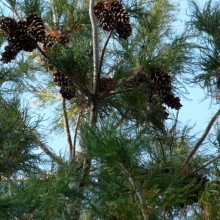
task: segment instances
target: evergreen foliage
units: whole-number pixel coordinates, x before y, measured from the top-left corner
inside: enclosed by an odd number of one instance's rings
[[[200,8],[195,1],[191,1],[192,9],[189,22],[181,33],[175,33],[175,22],[176,5],[168,0],[133,1],[107,0],[102,1],[84,0],[79,1],[73,0],[5,0],[0,2],[1,13],[0,28],[1,57],[0,74],[0,219],[71,219],[75,220],[100,219],[119,220],[182,219],[220,219],[219,142],[219,123],[220,109],[215,113],[200,136],[194,135],[192,129],[180,123],[177,114],[184,106],[183,98],[186,80],[191,84],[197,83],[205,90],[218,97],[220,88],[219,39],[220,3],[208,1],[204,8]],[[56,154],[49,142],[50,131],[63,132],[66,136],[68,149],[63,145],[60,155]],[[33,99],[31,112],[20,99],[25,101]],[[52,110],[50,118],[46,120],[42,115],[45,110]],[[41,126],[46,124],[47,129],[43,130]],[[212,136],[208,136],[213,126]],[[36,120],[35,114],[39,114]]]

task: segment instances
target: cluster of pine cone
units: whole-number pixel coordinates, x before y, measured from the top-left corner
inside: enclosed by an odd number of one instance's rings
[[[26,19],[18,22],[14,19],[10,17],[6,17],[0,20],[0,28],[7,34],[8,45],[4,47],[5,51],[1,55],[1,61],[4,63],[8,63],[15,58],[20,51],[24,51],[29,52],[33,51],[37,46],[38,41],[43,44],[44,48],[47,48],[52,46],[54,40],[62,44],[66,44],[68,41],[67,35],[61,35],[50,33],[46,33],[44,24],[42,19],[36,14],[30,14]]]
[[[123,6],[120,1],[121,0],[105,0],[107,1],[98,2],[94,7],[94,13],[95,15],[100,21],[102,28],[107,31],[110,31],[115,29],[121,38],[126,39],[131,35],[132,29],[130,24],[129,23],[129,16],[128,12]]]
[[[153,68],[149,71],[148,75],[144,73],[139,73],[129,82],[130,86],[134,87],[138,86],[142,84],[146,85],[149,90],[150,98],[150,102],[154,104],[159,104],[157,103],[165,104],[173,109],[179,110],[182,106],[179,97],[175,97],[174,93],[172,91],[172,83],[171,85],[172,80],[170,75],[167,72],[160,68]]]
[[[60,92],[63,98],[66,98],[68,100],[72,99],[75,95],[75,93],[72,81],[69,77],[65,76],[61,71],[57,70],[54,74],[53,72],[53,78],[54,82],[56,82],[61,88],[60,87]]]
[[[163,70],[159,68],[154,68],[156,69],[151,69],[150,73],[150,77],[148,82],[148,86],[149,86],[151,92],[150,99],[153,102],[160,102],[165,104],[173,109],[179,110],[182,106],[180,102],[180,101],[179,97],[175,97],[174,93],[172,91],[172,87],[171,83],[172,81],[171,77],[168,73]]]
[[[0,55],[2,55],[1,60],[3,63],[7,63],[14,59],[19,52],[23,50],[29,52],[33,51],[37,47],[37,43],[39,42],[43,42],[45,37],[45,27],[43,22],[42,19],[35,14],[30,14],[26,19],[26,21],[21,21],[17,22],[14,18],[6,17],[0,20],[0,27],[8,36],[7,41],[8,39],[8,45],[4,47],[5,51]]]

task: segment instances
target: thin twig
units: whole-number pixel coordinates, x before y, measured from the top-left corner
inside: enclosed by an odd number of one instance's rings
[[[73,151],[72,154],[74,158],[76,154],[76,142],[78,129],[81,115],[81,113],[78,113],[78,114],[75,126],[74,130],[73,145]]]
[[[122,170],[126,175],[128,178],[131,184],[134,189],[136,195],[140,203],[142,215],[144,220],[148,220],[149,219],[149,215],[146,209],[146,207],[144,203],[144,198],[143,198],[141,189],[139,189],[134,178],[132,176],[129,171],[125,168],[123,164],[120,164],[120,166]]]
[[[72,158],[73,154],[72,156],[73,148],[72,141],[70,131],[68,118],[66,110],[66,101],[64,97],[62,100],[63,120],[64,118],[64,126],[66,134],[68,146],[70,155]]]
[[[53,62],[51,60],[49,56],[41,49],[39,45],[37,45],[37,48],[43,57],[45,57],[49,62],[51,64],[55,67],[57,68],[58,71],[60,69],[59,66],[58,66]]]
[[[104,58],[106,48],[112,34],[113,30],[112,29],[107,39],[103,48],[100,60],[98,74],[97,78],[99,79],[100,78],[102,66]]]
[[[214,123],[218,118],[220,115],[220,109],[219,109],[210,121],[208,125],[205,130],[205,131],[201,137],[195,145],[191,152],[186,159],[183,164],[182,167],[184,167],[189,163],[193,156],[201,145],[206,138],[210,131]]]
[[[96,98],[95,94],[97,94],[97,80],[98,74],[99,60],[98,41],[98,32],[97,28],[96,19],[93,11],[94,1],[95,0],[90,0],[89,3],[89,13],[92,30],[92,35],[93,55],[93,80],[91,90],[92,90],[93,98],[91,101],[89,120],[89,123],[91,127],[95,126],[97,120],[96,109]],[[84,157],[83,160],[83,167],[80,184],[78,185],[83,185],[86,179],[89,175],[91,167],[91,160]],[[81,144],[82,154],[85,150],[85,148],[83,145],[83,140]],[[80,212],[76,215],[80,216]]]

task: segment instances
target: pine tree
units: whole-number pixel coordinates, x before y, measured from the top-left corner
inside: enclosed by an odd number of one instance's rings
[[[192,128],[179,123],[178,112],[183,108],[184,90],[186,83],[199,85],[218,99],[220,78],[219,71],[219,38],[220,4],[209,1],[202,9],[192,0],[190,20],[181,34],[176,32],[174,14],[177,6],[168,0],[133,1],[109,0],[98,1],[90,0],[52,0],[48,1],[36,0],[1,0],[0,39],[1,45],[0,96],[0,219],[107,219],[111,220],[164,219],[220,219],[219,144],[219,123],[220,109],[215,113],[205,128],[201,136],[193,134]],[[67,153],[56,154],[48,140],[50,131],[64,132],[67,140]],[[46,109],[53,109],[53,119],[43,119],[42,112]],[[29,109],[20,100],[34,100],[34,108]],[[41,127],[46,124],[47,128],[42,131]]]

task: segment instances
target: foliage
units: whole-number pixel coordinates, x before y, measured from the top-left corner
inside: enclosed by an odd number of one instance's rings
[[[218,94],[220,87],[219,62],[219,26],[220,4],[208,1],[202,10],[194,1],[190,2],[192,9],[188,26],[180,33],[174,29],[176,5],[167,0],[135,1],[131,0],[122,2],[109,0],[101,3],[85,0],[52,0],[48,1],[34,0],[5,0],[0,3],[1,12],[0,29],[1,55],[0,80],[0,218],[5,219],[133,219],[175,219],[179,218],[212,219],[219,215],[219,120],[220,110],[215,113],[201,135],[194,135],[192,129],[179,122],[178,113],[183,105],[182,96],[185,90],[185,78],[190,83],[196,83],[209,92]],[[41,128],[40,124],[46,124],[47,131],[64,131],[67,141],[67,150],[64,142],[59,157],[49,145],[49,135]],[[46,121],[40,121],[45,110],[53,113]],[[31,111],[19,99],[27,101],[33,98],[36,102],[31,102]],[[215,129],[206,144],[203,143],[214,125]],[[98,18],[93,17],[92,8],[95,3],[98,10],[95,14]],[[35,121],[35,113],[39,115]],[[107,17],[108,12],[113,18]],[[214,150],[206,151],[207,147]]]

